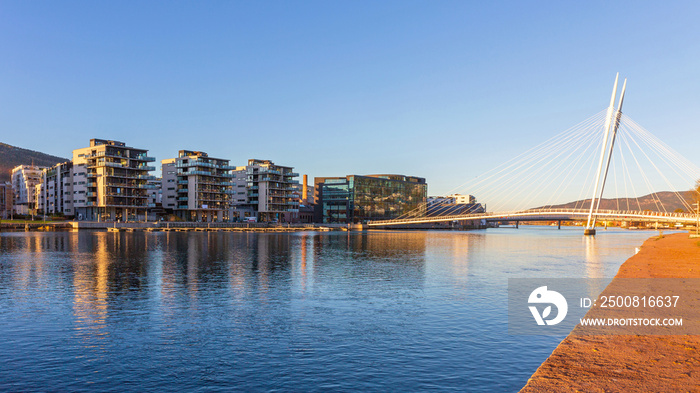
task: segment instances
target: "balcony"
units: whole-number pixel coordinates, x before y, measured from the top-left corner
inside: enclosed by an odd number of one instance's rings
[[[177,175],[183,176],[196,175],[203,175],[210,176],[213,174],[209,171],[186,171],[178,170],[177,173]]]
[[[188,197],[178,197],[177,200],[180,201],[188,201]]]
[[[86,192],[86,196],[89,197],[97,197],[97,193],[95,192]]]
[[[150,157],[145,154],[138,154],[133,157],[130,157],[134,160],[144,161],[149,162],[155,162],[155,157]]]
[[[155,167],[153,166],[141,165],[139,165],[134,168],[131,169],[142,170],[151,171],[155,171]]]
[[[155,180],[156,178],[155,176],[151,175],[136,175],[138,176],[134,176],[134,178],[139,179],[151,180]]]
[[[190,160],[186,163],[178,162],[176,166],[177,168],[196,167],[201,167],[215,168],[219,167],[211,163],[197,160]]]
[[[180,180],[176,183],[181,185],[185,184],[187,184],[190,182],[187,180]]]
[[[292,172],[291,172],[284,173],[284,176],[287,177],[298,177],[299,175],[299,173]]]
[[[176,192],[181,193],[188,193],[189,191],[189,189],[187,188],[179,188],[181,189],[177,189]]]

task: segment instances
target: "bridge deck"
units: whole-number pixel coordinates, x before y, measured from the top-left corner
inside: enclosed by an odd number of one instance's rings
[[[589,210],[583,209],[532,209],[523,211],[505,212],[491,212],[472,214],[424,217],[413,217],[388,220],[371,221],[366,224],[370,226],[384,226],[443,222],[469,220],[504,221],[511,221],[526,220],[535,221],[540,220],[544,221],[553,220],[581,220],[588,217]],[[641,211],[599,210],[595,217],[599,219],[610,219],[622,221],[640,221],[686,223],[694,223],[698,220],[696,214]]]

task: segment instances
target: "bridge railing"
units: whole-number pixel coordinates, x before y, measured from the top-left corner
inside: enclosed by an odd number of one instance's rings
[[[586,216],[590,213],[590,209],[571,209],[558,208],[554,209],[531,209],[518,211],[500,212],[490,212],[470,214],[425,216],[400,219],[371,221],[366,224],[373,226],[386,225],[393,225],[405,223],[413,223],[437,221],[453,221],[502,218],[505,220],[511,220],[519,217],[530,216],[536,216],[537,214],[552,215],[559,213],[562,215],[579,215]],[[685,221],[696,219],[696,215],[691,213],[661,212],[628,210],[624,211],[612,210],[599,210],[595,216],[600,217],[606,217],[627,218],[631,219],[636,218],[649,219],[657,217],[667,219],[677,219]]]

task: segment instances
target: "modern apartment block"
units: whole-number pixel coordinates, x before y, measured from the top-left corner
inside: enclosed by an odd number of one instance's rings
[[[476,203],[476,199],[473,195],[461,194],[453,194],[446,196],[430,196],[427,200],[428,206],[438,204],[471,204]]]
[[[42,174],[42,182],[37,186],[36,205],[36,211],[45,214],[63,214],[67,216],[74,216],[73,203],[73,164],[69,160],[68,162],[60,163],[48,168],[43,169]]]
[[[476,201],[476,199],[473,195],[459,194],[453,194],[446,196],[434,196],[428,197],[427,204],[426,215],[430,216],[445,215],[469,214],[482,213],[485,211],[484,206]]]
[[[229,210],[233,188],[231,169],[236,168],[229,166],[229,160],[209,157],[207,153],[198,151],[180,150],[175,162],[176,173],[177,177],[175,214],[187,221],[211,222],[228,220]]]
[[[148,180],[147,184],[151,187],[148,188],[148,208],[155,208],[162,204],[162,178],[156,178],[156,179]]]
[[[248,204],[257,212],[259,221],[269,221],[288,222],[297,220],[299,210],[299,198],[295,191],[295,187],[299,182],[293,179],[300,175],[293,172],[293,167],[276,165],[270,160],[249,159],[247,167],[247,178]]]
[[[120,221],[139,220],[146,215],[148,204],[148,189],[153,187],[147,182],[155,178],[148,173],[156,169],[147,163],[155,161],[155,158],[147,156],[148,150],[130,147],[121,142],[109,140],[90,139],[90,147],[73,150],[73,201],[77,218],[94,221]]]
[[[239,166],[231,171],[232,177],[232,187],[233,191],[229,216],[231,221],[242,221],[249,220],[256,217],[257,213],[252,206],[253,205],[248,204],[247,187],[248,181],[247,166]]]
[[[11,179],[14,202],[14,211],[18,214],[29,214],[34,211],[36,204],[36,186],[41,183],[42,177],[42,167],[31,165],[21,165],[12,169],[11,174]]]
[[[0,183],[0,218],[6,219],[12,216],[13,202],[13,196],[12,185],[9,181],[4,183]]]
[[[169,213],[173,213],[177,207],[177,170],[175,164],[176,158],[172,158],[170,159],[161,160],[161,168],[162,172],[161,185],[162,194],[161,198],[162,202],[162,207]]]
[[[424,178],[400,175],[350,175],[343,177],[327,177],[315,178],[315,221],[326,223],[357,223],[374,220],[391,219],[417,209],[424,208],[427,196],[427,185]]]

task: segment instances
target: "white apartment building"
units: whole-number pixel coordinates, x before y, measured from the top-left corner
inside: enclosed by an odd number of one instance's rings
[[[476,203],[476,199],[473,195],[459,194],[453,194],[446,196],[434,196],[428,197],[427,201],[428,205],[441,204],[455,204],[459,205],[464,204],[472,204]]]
[[[42,177],[42,167],[31,165],[21,165],[12,169],[11,174],[11,179],[14,202],[14,212],[18,214],[29,214],[34,211],[36,204],[36,186],[41,183]]]

